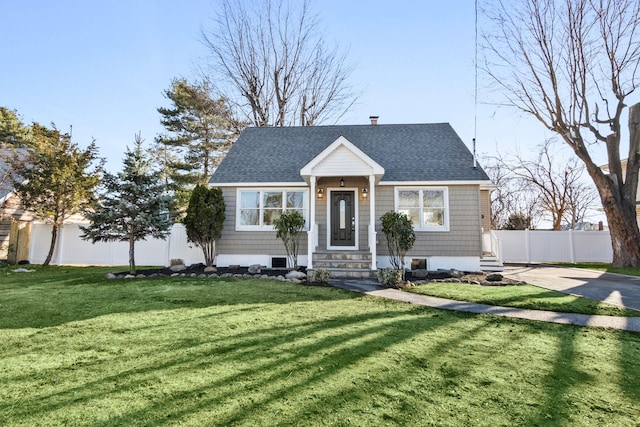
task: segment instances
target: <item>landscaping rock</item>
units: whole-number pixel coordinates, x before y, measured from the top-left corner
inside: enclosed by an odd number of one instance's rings
[[[171,274],[170,278],[171,277],[177,277],[181,274],[180,273],[176,273],[178,272]]]
[[[203,269],[204,273],[212,273],[217,272],[217,268],[213,266],[208,266]]]
[[[136,277],[136,275],[131,274],[127,274],[123,277],[126,279],[135,279]]]
[[[106,273],[108,274],[105,274],[104,278],[107,279],[116,279],[117,276],[115,274],[111,273]]]
[[[208,277],[211,278],[219,278],[220,276],[220,275],[216,273],[212,273],[211,275],[210,273]]]
[[[464,276],[464,273],[458,270],[454,269],[450,269],[449,272],[450,276],[458,279]]]
[[[194,278],[198,276],[196,273],[192,273],[188,276]]]
[[[411,273],[413,278],[425,278],[427,277],[429,273],[428,270],[424,269],[415,269],[417,270],[412,270]]]
[[[146,275],[145,275],[141,273],[139,274],[138,275],[137,273],[136,278],[146,278]]]
[[[22,268],[18,268],[13,270],[12,271],[12,272],[21,273],[31,273],[37,271],[34,269],[28,269]]]
[[[299,271],[296,271],[295,270],[288,272],[285,276],[285,278],[290,279],[300,279],[298,280],[306,279],[306,274]]]
[[[179,272],[184,271],[186,270],[186,266],[183,264],[179,264],[177,265],[172,265],[168,268],[173,272]]]
[[[280,281],[284,281],[285,279],[285,277],[281,275],[278,275],[276,278],[276,280]]]
[[[201,274],[200,274],[196,277],[200,278],[204,278],[208,277],[207,274],[203,273]]]
[[[487,274],[486,280],[490,282],[499,282],[503,280],[503,275],[498,273]]]
[[[253,264],[255,265],[250,265],[248,269],[248,273],[252,274],[256,274],[261,273],[261,265],[259,264]]]

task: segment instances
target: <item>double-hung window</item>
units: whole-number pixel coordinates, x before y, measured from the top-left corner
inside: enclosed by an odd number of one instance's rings
[[[396,199],[396,211],[407,215],[412,221],[413,225],[416,230],[432,231],[449,231],[449,223],[448,189],[445,187],[408,187],[404,188],[396,188],[395,201]]]
[[[238,205],[236,219],[236,229],[241,230],[273,230],[273,221],[281,216],[282,212],[286,210],[296,210],[300,212],[305,219],[305,223],[308,223],[306,204],[308,195],[306,190],[267,189],[261,190],[254,189],[248,190],[240,189],[237,193]]]

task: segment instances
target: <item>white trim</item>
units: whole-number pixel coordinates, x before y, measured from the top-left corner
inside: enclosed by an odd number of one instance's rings
[[[12,192],[14,191],[9,191],[4,197],[0,198],[0,207],[2,207],[7,200],[16,193]]]
[[[399,181],[395,182],[391,181],[382,181],[378,182],[378,185],[383,186],[444,186],[467,185],[493,185],[491,181],[483,180],[476,180],[474,181]]]
[[[359,250],[359,196],[357,187],[331,187],[327,188],[326,219],[327,217],[326,226],[327,230],[326,250]],[[334,191],[354,191],[354,198],[355,234],[355,246],[331,246],[331,193]]]
[[[299,170],[302,177],[315,175],[313,169],[317,166],[332,153],[341,146],[344,146],[372,169],[371,174],[381,176],[385,173],[384,168],[377,163],[373,159],[343,136],[339,136],[337,139],[314,158]],[[341,173],[336,175],[329,175],[323,174],[323,176],[349,176],[347,172],[346,174]]]
[[[405,257],[405,269],[410,271],[411,265],[411,259],[418,258],[427,258],[427,268],[432,271],[440,269],[448,270],[451,269],[456,269],[460,271],[466,271],[470,272],[480,270],[480,257],[474,256],[424,256],[416,254],[417,255],[409,255]],[[378,268],[391,268],[392,266],[388,256],[378,256]]]
[[[243,192],[256,192],[260,193],[260,205],[258,209],[259,214],[259,223],[262,223],[262,214],[263,210],[262,206],[263,200],[262,192],[285,192],[289,191],[294,192],[303,192],[303,208],[305,211],[304,220],[305,218],[305,226],[302,231],[309,231],[309,191],[307,187],[302,189],[297,187],[293,188],[260,187],[258,188],[240,188],[236,189],[235,227],[235,231],[275,231],[274,226],[260,225],[240,225],[241,198],[240,195]],[[286,198],[283,198],[283,203],[286,202]]]
[[[216,260],[216,267],[227,267],[231,265],[238,265],[245,267],[252,265],[257,264],[271,268],[271,257],[282,257],[287,259],[286,254],[276,254],[272,255],[260,254],[218,254]],[[299,266],[307,266],[308,255],[298,255],[298,262]]]
[[[258,187],[262,188],[269,187],[308,187],[308,184],[305,182],[254,182],[232,183],[220,183],[210,182],[209,185],[211,187]]]
[[[398,204],[399,200],[398,191],[419,191],[420,194],[425,190],[430,191],[442,191],[444,200],[444,225],[440,226],[426,226],[414,225],[414,230],[420,232],[424,231],[429,232],[450,232],[450,224],[449,220],[450,214],[450,206],[448,192],[448,187],[438,186],[399,186],[394,188],[394,211],[398,213]],[[422,205],[423,196],[419,195],[420,208],[420,215],[422,218],[422,213],[424,208]]]

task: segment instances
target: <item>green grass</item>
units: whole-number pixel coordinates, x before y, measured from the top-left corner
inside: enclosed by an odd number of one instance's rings
[[[624,267],[614,267],[610,264],[606,263],[598,263],[595,262],[591,263],[555,263],[551,265],[556,265],[566,267],[581,268],[599,271],[621,274],[635,276],[640,276],[640,268]]]
[[[640,317],[640,312],[600,302],[530,285],[498,286],[484,286],[461,283],[451,283],[429,282],[431,283],[403,289],[409,292],[425,295],[451,299],[500,306],[513,307],[527,309],[555,311],[559,312],[628,317]]]
[[[360,295],[332,288],[310,287],[272,281],[191,279],[102,280],[103,268],[39,268],[35,274],[16,274],[0,268],[0,425],[80,425],[103,426],[171,425],[339,425],[435,425],[460,426],[637,425],[640,406],[640,334],[543,323],[438,310]]]

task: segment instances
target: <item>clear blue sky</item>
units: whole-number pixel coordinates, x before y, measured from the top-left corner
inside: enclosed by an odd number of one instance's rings
[[[174,77],[194,78],[194,67],[206,54],[199,40],[200,27],[212,16],[213,6],[209,0],[114,0],[110,1],[62,0],[0,0],[0,58],[0,105],[17,110],[25,122],[54,123],[66,132],[72,124],[74,140],[83,147],[94,137],[111,170],[118,170],[125,147],[131,144],[138,130],[149,144],[162,129],[156,107],[169,105],[162,94]],[[326,29],[326,38],[349,48],[349,60],[356,66],[350,82],[363,91],[358,104],[340,120],[341,124],[367,124],[369,115],[380,115],[380,123],[413,123],[450,122],[470,148],[474,134],[474,0],[445,3],[412,0],[376,1],[317,0],[315,6]],[[477,122],[478,152],[491,154],[500,151],[526,150],[546,136],[540,125],[514,112],[480,104]],[[480,102],[486,98],[481,88]]]

